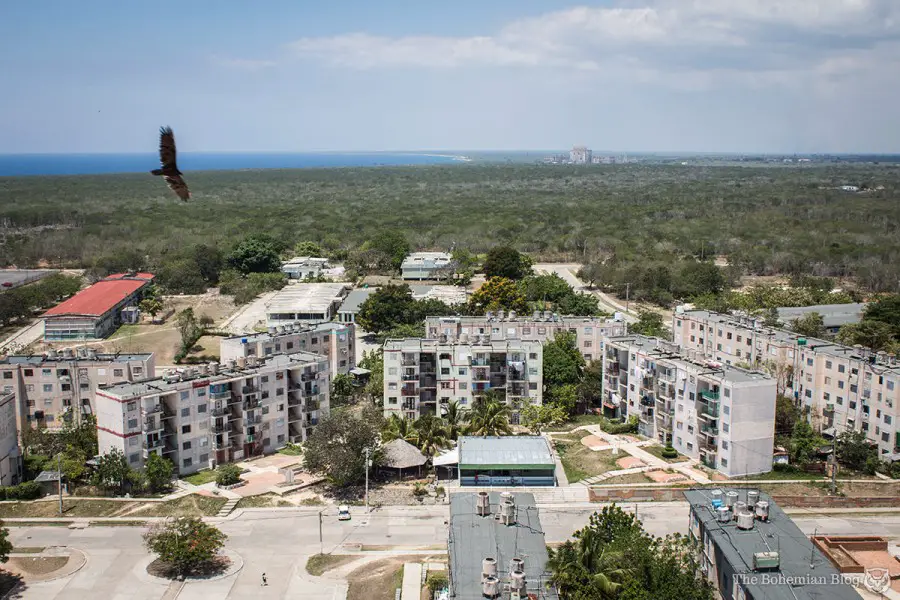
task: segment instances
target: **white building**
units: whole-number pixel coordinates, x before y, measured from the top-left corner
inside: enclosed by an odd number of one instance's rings
[[[569,159],[572,164],[592,164],[592,151],[584,146],[576,146],[569,152]]]
[[[295,257],[290,260],[282,264],[282,272],[286,274],[289,279],[297,280],[301,280],[312,277],[316,277],[329,267],[329,261],[327,258],[305,257]]]
[[[289,442],[298,443],[306,440],[320,417],[328,414],[330,378],[327,357],[302,352],[289,355],[278,355],[258,360],[254,357],[184,369],[177,373],[167,372],[165,377],[101,388],[96,394],[99,451],[104,454],[116,448],[125,453],[132,468],[141,468],[152,452],[170,459],[182,475],[221,464],[273,452]]]
[[[514,310],[507,313],[502,311],[490,312],[485,316],[474,316],[426,317],[426,334],[428,338],[465,341],[475,335],[487,335],[492,340],[515,340],[534,341],[542,343],[553,340],[558,332],[575,332],[578,347],[587,362],[599,356],[603,338],[627,335],[627,325],[624,320],[599,317],[562,316],[546,311],[537,311],[530,315],[517,315]]]
[[[773,459],[776,383],[767,374],[695,359],[680,353],[678,347],[660,339],[637,335],[606,339],[604,357],[604,407],[621,415],[639,418],[639,433],[663,443],[669,443],[682,454],[701,460],[707,466],[731,477],[771,471]]]
[[[62,427],[63,416],[70,412],[77,421],[82,414],[94,414],[93,399],[97,386],[145,379],[155,377],[155,360],[152,353],[134,354],[99,354],[94,347],[87,346],[78,348],[66,348],[37,355],[10,355],[0,359],[0,382],[3,394],[14,393],[16,398],[17,427],[20,431],[26,427],[45,427],[52,430]]]
[[[417,252],[411,254],[404,259],[401,266],[402,279],[409,280],[428,280],[444,278],[450,275],[449,269],[451,262],[451,255],[443,252]]]
[[[279,354],[290,354],[301,352],[320,354],[328,358],[331,374],[348,374],[355,366],[355,325],[351,323],[341,323],[329,322],[308,326],[298,324],[270,327],[267,332],[248,334],[223,338],[220,343],[220,356],[222,361],[234,360],[253,356],[259,358]]]
[[[519,340],[491,340],[489,336],[472,335],[467,343],[422,339],[388,340],[384,346],[384,415],[396,414],[413,419],[427,413],[441,415],[449,401],[457,401],[461,408],[470,408],[475,399],[491,388],[499,391],[511,409],[511,420],[514,424],[520,421],[520,409],[528,403],[540,405],[542,401],[542,346],[540,342]]]
[[[313,324],[331,321],[344,298],[350,288],[348,284],[334,283],[296,283],[288,285],[276,293],[266,305],[267,327],[279,326],[297,323]]]
[[[766,327],[758,320],[704,311],[678,309],[673,316],[673,333],[675,343],[700,356],[728,364],[740,364],[775,371],[782,393],[793,397],[798,405],[808,410],[812,427],[829,438],[848,430],[864,432],[871,441],[877,444],[883,460],[900,460],[900,430],[897,423],[900,416],[900,361],[895,357],[882,353],[874,353],[860,347],[851,347]]]
[[[18,442],[18,432],[16,424],[16,410],[15,395],[11,393],[0,395],[0,485],[4,486],[15,485],[21,481],[21,457]]]

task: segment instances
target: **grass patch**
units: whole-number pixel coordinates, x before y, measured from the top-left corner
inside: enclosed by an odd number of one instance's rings
[[[208,483],[216,481],[216,470],[206,469],[208,470],[202,470],[190,475],[180,478],[184,481],[193,485],[199,486]]]
[[[602,485],[631,484],[651,483],[653,481],[642,473],[632,473],[630,474],[625,474],[612,477],[602,481]]]
[[[16,557],[9,559],[9,564],[17,569],[30,575],[47,575],[64,567],[69,561],[71,557],[65,556],[58,556],[56,557]]]
[[[679,453],[676,458],[665,458],[662,454],[664,447],[657,445],[650,445],[648,446],[644,446],[642,449],[655,456],[669,463],[679,463],[688,461],[689,458]]]
[[[308,573],[315,576],[319,576],[328,571],[358,559],[359,557],[352,555],[343,555],[317,554],[310,557],[306,564],[306,569]]]
[[[4,522],[4,526],[8,528],[11,527],[24,527],[28,528],[41,527],[67,527],[75,521],[69,520],[56,520],[54,521],[8,521]]]
[[[137,520],[125,520],[121,521],[97,521],[91,523],[91,527],[99,526],[104,527],[142,527],[147,525],[147,521]]]
[[[553,437],[553,441],[569,483],[574,483],[584,479],[604,473],[618,468],[614,462],[623,455],[613,455],[611,450],[595,451],[589,449],[581,443],[581,439],[591,434],[585,430],[571,434]]]
[[[277,451],[280,454],[291,456],[298,456],[302,455],[302,450],[299,444],[290,444],[290,443]]]
[[[557,426],[552,427],[549,431],[571,431],[578,427],[590,425],[601,425],[604,421],[604,417],[601,415],[586,414],[584,415],[577,415],[573,417],[568,421]]]
[[[125,338],[129,336],[146,331],[148,329],[136,324],[122,324],[108,339],[112,340],[114,339]]]
[[[300,501],[300,506],[321,506],[326,505],[324,501],[317,497],[313,497],[309,498],[306,498]]]
[[[394,598],[397,590],[402,586],[403,564],[409,560],[421,561],[423,557],[392,557],[387,559],[372,562],[357,569],[348,576],[349,587],[346,600],[370,600],[374,598]]]
[[[267,493],[259,495],[241,498],[235,508],[251,508],[274,507],[291,507],[295,505],[283,499],[275,493]]]
[[[172,516],[189,517],[215,516],[228,500],[224,498],[203,496],[196,494],[192,494],[172,501],[149,504],[143,508],[128,515],[151,517],[168,517]]]
[[[62,517],[59,514],[59,506],[56,500],[50,501],[42,500],[0,504],[0,518],[39,518],[93,517],[108,517],[141,505],[141,502],[105,500],[85,500],[68,498],[64,500]]]

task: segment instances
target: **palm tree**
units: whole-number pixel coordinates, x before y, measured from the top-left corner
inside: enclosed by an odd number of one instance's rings
[[[450,440],[457,440],[460,435],[464,434],[467,428],[466,423],[468,416],[465,411],[461,410],[457,401],[452,401],[447,404],[446,410],[442,418],[445,424],[447,436]]]
[[[401,417],[396,414],[391,414],[382,433],[382,441],[385,443],[396,439],[400,439],[414,444],[418,444],[418,433],[413,422],[405,417]]]
[[[443,421],[431,414],[426,414],[416,420],[414,425],[417,436],[417,445],[422,452],[430,458],[434,457],[440,450],[450,445],[450,444]]]
[[[590,592],[590,597],[600,600],[611,600],[617,597],[624,582],[634,575],[633,569],[622,566],[626,560],[623,552],[611,550],[608,544],[599,543],[599,539],[592,537],[592,539],[580,539],[576,542],[569,541],[555,550],[551,550],[547,566],[552,574],[552,580],[559,590],[561,596],[565,597],[572,591]]]
[[[510,411],[508,406],[497,401],[494,394],[488,393],[477,400],[473,405],[469,421],[469,433],[481,436],[511,435],[511,430],[509,422]]]

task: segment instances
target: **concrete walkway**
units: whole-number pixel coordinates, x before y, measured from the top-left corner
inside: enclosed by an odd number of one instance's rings
[[[420,600],[421,597],[423,565],[419,563],[405,563],[404,567],[401,591],[401,600]]]

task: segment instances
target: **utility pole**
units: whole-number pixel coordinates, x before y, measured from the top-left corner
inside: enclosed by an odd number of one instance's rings
[[[368,514],[369,513],[368,494],[368,487],[369,467],[370,463],[369,458],[369,449],[367,446],[364,450],[365,454],[365,513]]]
[[[320,547],[320,554],[324,555],[323,531],[323,516],[324,509],[319,511],[319,525]]]
[[[629,311],[630,301],[630,282],[629,282],[627,283],[626,284],[626,313],[630,312]]]
[[[62,484],[61,458],[61,453],[58,453],[57,457],[58,469],[58,484],[59,506],[59,515],[62,516],[63,512]]]

